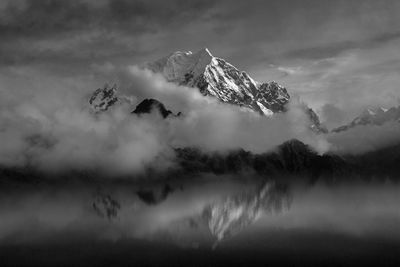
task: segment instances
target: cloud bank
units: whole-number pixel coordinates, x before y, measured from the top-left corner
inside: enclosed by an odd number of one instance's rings
[[[326,138],[330,145],[330,151],[341,153],[360,154],[372,151],[392,145],[396,145],[400,144],[400,123],[396,121],[391,121],[381,125],[361,125],[342,132],[329,134]]]
[[[291,139],[297,139],[309,145],[320,153],[331,151],[342,153],[362,153],[395,143],[400,142],[400,127],[398,123],[386,124],[382,126],[372,126],[358,127],[343,133],[324,135],[316,135],[309,128],[309,120],[300,101],[294,97],[289,106],[289,111],[268,118],[241,107],[220,103],[215,99],[201,95],[198,90],[166,82],[162,76],[135,66],[125,67],[108,66],[95,66],[96,74],[71,78],[52,76],[45,70],[20,67],[3,69],[0,85],[0,165],[11,167],[33,166],[46,171],[55,172],[73,169],[82,170],[96,170],[110,174],[132,174],[141,173],[150,168],[161,170],[174,166],[174,148],[183,147],[196,147],[206,152],[217,152],[224,153],[241,148],[254,153],[261,153],[273,150],[282,143]],[[87,99],[91,92],[98,86],[98,74],[116,82],[119,86],[121,95],[130,96],[130,102],[125,102],[104,113],[94,114],[88,106]],[[144,98],[155,98],[175,113],[181,112],[182,116],[164,119],[156,112],[138,116],[131,113],[135,106]]]
[[[174,0],[165,1],[157,0],[73,0],[69,1],[55,0],[2,0],[0,4],[0,66],[45,65],[58,75],[88,73],[89,66],[110,62],[117,65],[137,64],[162,57],[171,52],[179,50],[197,50],[207,46],[212,52],[248,72],[255,79],[261,81],[275,80],[301,96],[319,115],[323,114],[323,105],[332,104],[345,111],[341,121],[327,116],[326,123],[335,127],[355,117],[368,105],[390,107],[397,104],[400,60],[399,56],[400,28],[400,2],[396,0],[339,0],[335,1],[323,0],[294,1],[290,0],[251,0],[244,3],[225,0],[190,1]]]
[[[36,70],[16,68],[9,71],[14,78],[1,83],[0,139],[3,141],[0,146],[0,164],[8,166],[32,166],[51,171],[70,169],[96,169],[120,173],[140,172],[149,167],[162,169],[172,165],[174,157],[173,149],[177,147],[197,147],[203,150],[224,152],[241,148],[257,153],[268,151],[288,139],[297,138],[320,150],[325,149],[326,144],[321,138],[311,133],[307,126],[309,122],[299,103],[293,102],[288,112],[267,118],[235,106],[222,104],[211,98],[202,96],[196,89],[179,86],[167,82],[160,76],[134,66],[127,68],[109,68],[120,86],[122,94],[132,96],[132,103],[126,103],[117,106],[108,112],[95,114],[88,108],[85,96],[92,90],[81,90],[82,86],[94,86],[88,77],[81,77],[74,80],[56,78]],[[157,98],[176,113],[183,112],[182,116],[163,119],[156,113],[137,116],[130,113],[143,98]]]

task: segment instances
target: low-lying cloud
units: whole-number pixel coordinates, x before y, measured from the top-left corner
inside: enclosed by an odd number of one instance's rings
[[[141,70],[136,67],[129,68],[130,81],[136,82],[126,87],[128,92],[134,95],[152,97],[158,99],[175,112],[183,112],[182,118],[171,121],[170,133],[172,146],[196,146],[209,151],[216,150],[230,150],[240,148],[257,153],[265,152],[286,141],[294,138],[304,141],[320,151],[325,150],[325,145],[322,139],[311,132],[308,126],[310,122],[299,100],[292,100],[288,112],[276,115],[271,118],[261,116],[247,109],[232,105],[223,104],[215,99],[203,96],[197,89],[180,86],[170,83],[166,83],[163,77],[145,70]]]
[[[400,123],[396,121],[391,121],[381,125],[362,125],[337,133],[332,133],[327,136],[327,141],[329,142],[331,151],[342,153],[359,154],[390,146],[394,144],[396,145],[400,144]]]
[[[290,139],[297,139],[309,145],[320,153],[330,150],[342,153],[361,153],[400,141],[400,126],[396,123],[366,128],[356,128],[344,133],[324,135],[317,135],[309,129],[310,121],[304,110],[302,102],[294,97],[290,103],[288,112],[275,115],[271,118],[263,116],[241,107],[222,103],[211,97],[205,97],[196,89],[169,83],[161,76],[135,66],[119,68],[114,66],[101,71],[106,79],[110,78],[119,85],[121,95],[129,96],[130,102],[126,101],[106,112],[95,114],[88,106],[87,97],[99,84],[95,75],[72,78],[53,77],[45,72],[28,68],[14,68],[5,70],[6,78],[0,84],[1,101],[0,110],[0,166],[30,166],[49,171],[59,171],[72,169],[85,170],[98,170],[111,174],[130,174],[142,172],[148,168],[162,170],[174,165],[174,148],[183,147],[196,147],[208,152],[218,151],[222,153],[241,148],[254,153],[261,153],[273,150],[278,145]],[[165,120],[156,112],[138,116],[130,113],[143,98],[155,98],[175,113],[182,112],[180,117],[170,116]]]
[[[251,111],[236,106],[223,104],[212,98],[202,96],[196,89],[179,86],[167,82],[160,76],[136,67],[119,69],[110,68],[121,89],[121,93],[130,96],[132,102],[119,105],[107,112],[95,114],[90,110],[85,98],[91,91],[80,87],[94,86],[92,81],[86,77],[78,77],[75,81],[68,79],[62,79],[57,83],[55,77],[46,77],[44,73],[23,69],[17,71],[13,70],[15,81],[11,80],[1,83],[2,102],[0,120],[0,137],[2,141],[0,148],[0,164],[7,166],[31,166],[46,170],[55,171],[69,169],[98,169],[111,172],[122,173],[140,172],[149,167],[162,168],[171,166],[174,158],[173,149],[177,147],[197,147],[207,151],[218,151],[222,152],[241,148],[257,153],[270,150],[288,139],[297,138],[320,150],[325,149],[325,144],[323,139],[311,133],[307,126],[309,122],[301,107],[301,103],[294,101],[287,113],[277,115],[272,118],[263,117]],[[183,116],[164,119],[156,113],[137,116],[130,113],[136,104],[144,98],[154,98],[159,100],[175,113],[182,112]]]

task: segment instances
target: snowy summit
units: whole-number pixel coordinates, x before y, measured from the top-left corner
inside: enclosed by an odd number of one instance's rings
[[[285,111],[285,105],[289,102],[290,97],[285,88],[275,82],[264,83],[260,83],[252,79],[246,72],[239,70],[234,66],[219,57],[214,57],[208,49],[205,48],[195,53],[178,51],[173,53],[168,56],[151,63],[147,63],[146,67],[154,72],[162,74],[168,81],[191,87],[197,87],[203,95],[213,96],[226,103],[234,104],[246,107],[265,115],[272,115],[273,113]]]

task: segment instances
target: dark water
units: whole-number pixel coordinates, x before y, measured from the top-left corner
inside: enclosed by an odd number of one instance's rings
[[[0,265],[95,265],[206,266],[237,265],[245,266],[262,265],[313,266],[317,265],[330,266],[363,265],[400,266],[400,185],[385,183],[326,185],[285,185],[269,182],[219,178],[194,181],[187,183],[175,182],[146,185],[122,185],[16,186],[1,189],[0,206]]]

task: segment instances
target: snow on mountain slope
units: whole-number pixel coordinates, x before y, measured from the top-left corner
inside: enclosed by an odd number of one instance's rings
[[[289,102],[290,97],[286,89],[275,82],[265,83],[259,83],[255,81],[245,72],[239,70],[231,64],[220,58],[214,57],[206,47],[196,53],[179,51],[161,59],[151,63],[147,63],[146,67],[154,72],[162,74],[168,81],[191,87],[197,87],[203,95],[213,96],[226,103],[234,104],[246,107],[265,115],[271,115],[277,112],[282,112],[286,110],[285,105]]]
[[[264,83],[260,83],[254,80],[245,72],[239,70],[235,67],[221,58],[215,57],[205,48],[195,53],[189,52],[175,52],[154,62],[145,64],[146,68],[156,73],[161,73],[168,81],[181,85],[198,88],[203,95],[215,97],[225,103],[237,105],[248,108],[263,115],[271,116],[275,113],[284,112],[287,110],[287,105],[290,100],[290,96],[285,88],[274,81]],[[89,102],[93,110],[97,112],[106,110],[116,103],[120,103],[125,97],[118,95],[116,87],[108,88],[107,86],[102,89],[97,89],[94,93]],[[310,128],[317,133],[326,133],[327,131],[321,124],[317,115],[314,111],[306,106],[303,107],[310,120]]]
[[[357,117],[350,123],[346,125],[333,129],[332,132],[338,132],[345,131],[351,128],[361,125],[381,125],[387,122],[392,121],[400,121],[400,106],[394,107],[387,109],[381,107],[375,108],[369,108],[363,111],[361,115]]]

